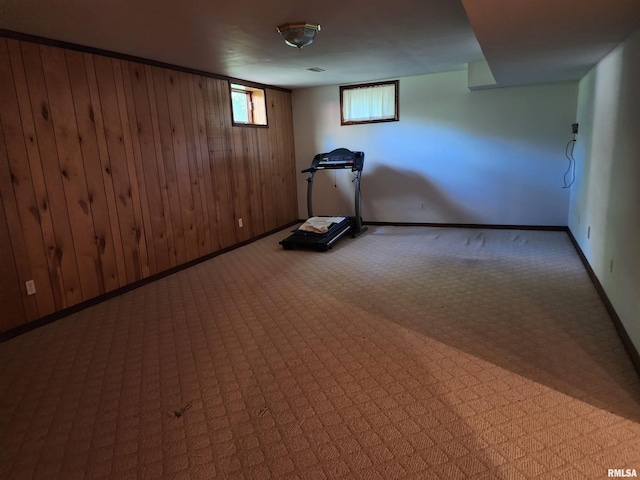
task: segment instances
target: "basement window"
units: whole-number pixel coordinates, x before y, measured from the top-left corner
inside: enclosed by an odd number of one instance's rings
[[[267,126],[265,90],[240,84],[230,83],[230,87],[232,110],[232,118],[234,126]]]
[[[398,97],[399,80],[390,81],[346,86],[340,86],[341,125],[350,125],[368,123],[390,122],[399,120]]]

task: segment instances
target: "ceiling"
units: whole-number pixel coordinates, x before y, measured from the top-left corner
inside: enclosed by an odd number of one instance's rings
[[[193,0],[0,0],[0,28],[125,54],[264,84],[292,88],[360,82],[464,69],[467,63],[486,59],[499,86],[530,84],[578,79],[640,25],[640,0],[394,0],[324,0],[320,2],[304,2],[288,0],[249,0],[230,2]],[[319,23],[322,28],[314,44],[299,50],[286,46],[276,30],[276,25],[298,21]],[[315,66],[325,71],[317,72],[306,70]]]

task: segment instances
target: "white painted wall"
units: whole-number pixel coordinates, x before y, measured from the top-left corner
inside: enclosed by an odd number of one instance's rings
[[[569,190],[563,188],[563,177],[568,165],[564,146],[572,138],[570,126],[575,121],[578,82],[539,86],[470,91],[467,87],[467,71],[400,78],[400,122],[347,126],[340,126],[338,86],[299,89],[293,92],[294,135],[298,170],[307,168],[315,154],[341,147],[365,151],[365,170],[363,174],[363,217],[365,221],[538,225],[567,225]],[[349,215],[353,213],[352,174],[344,170],[317,173],[314,189],[314,215]],[[306,177],[300,173],[298,186],[300,218],[306,218]]]
[[[569,226],[614,307],[637,350],[640,350],[640,98],[640,30],[638,30],[606,57],[580,81],[577,118],[580,125],[575,152],[577,163],[576,180],[571,190]]]

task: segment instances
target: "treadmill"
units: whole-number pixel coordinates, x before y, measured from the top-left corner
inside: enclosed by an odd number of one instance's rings
[[[307,181],[307,194],[308,220],[302,225],[292,232],[290,236],[278,243],[286,250],[297,248],[308,248],[320,251],[325,251],[331,248],[335,242],[348,233],[354,238],[368,229],[362,226],[360,180],[364,162],[364,153],[359,151],[352,151],[345,148],[339,148],[327,153],[316,154],[310,167],[301,171],[309,174]],[[312,201],[313,183],[315,173],[320,170],[334,170],[337,169],[351,169],[355,174],[355,217],[314,217]]]

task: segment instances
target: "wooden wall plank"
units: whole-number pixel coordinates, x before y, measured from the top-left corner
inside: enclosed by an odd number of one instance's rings
[[[37,292],[35,299],[39,315],[45,315],[55,310],[55,301],[52,291],[46,252],[44,242],[44,237],[40,223],[39,211],[33,184],[20,112],[14,83],[9,69],[1,69],[0,74],[0,109],[2,117],[2,125],[4,137],[4,145],[14,195],[19,217],[19,224],[11,225],[11,228],[21,228],[28,258],[30,277],[23,280],[34,280]],[[7,43],[3,42],[0,46],[0,64],[10,65],[10,61]],[[12,195],[7,184],[4,195],[9,199]]]
[[[290,186],[296,184],[296,178],[299,173],[294,169],[286,167],[292,163],[295,163],[295,159],[293,143],[293,130],[284,129],[280,131],[273,131],[278,151],[276,173],[280,195],[279,202],[276,209],[279,215],[279,222],[287,222],[289,218],[298,218],[297,203],[297,196],[292,196]],[[275,115],[276,124],[284,124],[293,125],[291,102],[291,94],[279,91],[270,91],[275,103],[273,111]]]
[[[5,331],[25,323],[27,320],[26,314],[22,300],[22,293],[19,287],[21,283],[18,276],[16,268],[14,253],[11,243],[8,224],[2,203],[0,201],[0,246],[0,270],[2,273],[0,276],[0,308],[2,312],[0,316],[0,331]],[[0,132],[0,143],[4,142],[1,130]],[[4,148],[3,144],[0,148]]]
[[[230,244],[234,244],[241,241],[237,220],[242,214],[239,188],[236,173],[235,175],[236,157],[241,154],[235,151],[234,138],[234,129],[232,125],[232,117],[231,112],[229,87],[227,82],[219,81],[215,81],[215,86],[217,93],[217,101],[216,106],[220,120],[221,126],[219,133],[222,154],[218,159],[218,163],[215,168],[219,166],[223,169],[224,175],[224,180],[227,190],[227,196],[226,201],[222,206],[226,213],[226,217],[223,223],[227,231],[230,231]]]
[[[194,204],[191,185],[188,156],[186,142],[184,121],[179,79],[179,72],[165,71],[165,85],[168,105],[174,156],[177,186],[180,199],[181,213],[184,229],[184,239],[186,248],[187,260],[192,260],[199,256]]]
[[[279,92],[280,103],[282,115],[279,119],[279,123],[292,126],[290,129],[282,129],[281,134],[283,138],[281,170],[285,176],[284,186],[286,190],[288,198],[285,206],[289,208],[283,208],[283,221],[289,221],[284,219],[298,217],[297,198],[295,191],[291,189],[291,185],[296,185],[296,178],[299,173],[293,168],[286,168],[287,165],[295,164],[294,136],[293,127],[293,113],[292,108],[291,93]]]
[[[29,94],[19,42],[9,40],[8,45],[22,125],[27,150],[27,154],[42,233],[44,242],[45,252],[56,252],[57,248],[53,221],[51,215],[42,164]],[[62,276],[60,261],[57,255],[48,253],[47,257],[50,285],[35,286],[37,290],[50,288],[54,299],[55,310],[61,309],[66,305],[64,284]]]
[[[118,286],[123,286],[127,284],[127,277],[124,251],[118,216],[118,211],[116,195],[112,181],[110,160],[102,111],[102,107],[93,55],[83,54],[87,79],[93,114],[92,120],[95,124],[101,175],[107,206],[116,264],[118,279]]]
[[[83,300],[93,298],[102,293],[98,279],[103,278],[99,265],[92,217],[81,149],[69,79],[66,67],[66,61],[63,49],[40,45],[41,55],[50,108],[50,116],[53,127],[58,156],[59,172],[62,181],[73,241],[69,251],[60,249],[63,256],[75,256],[80,280],[80,287]]]
[[[213,251],[220,249],[219,228],[219,222],[217,208],[217,190],[211,170],[211,158],[208,151],[207,124],[205,116],[205,104],[209,101],[207,96],[206,85],[206,78],[199,76],[197,77],[193,76],[191,84],[193,95],[192,102],[194,106],[194,129],[197,133],[197,140],[196,151],[200,180],[203,187],[201,191],[203,206],[203,213],[205,216],[205,226],[207,233],[207,240],[210,250]]]
[[[151,123],[151,128],[153,136],[153,143],[155,155],[155,160],[162,203],[162,207],[160,211],[160,204],[157,205],[157,211],[161,213],[164,224],[164,231],[166,235],[169,265],[173,267],[177,262],[171,214],[170,199],[164,166],[163,147],[161,139],[155,90],[153,79],[153,72],[149,66],[144,66],[144,70],[148,95]],[[150,156],[153,152],[149,150]]]
[[[247,168],[250,197],[249,198],[251,225],[250,235],[253,237],[262,233],[266,232],[265,223],[264,204],[262,194],[264,186],[262,180],[263,150],[260,146],[260,136],[265,129],[259,128],[247,128],[249,134],[248,139],[248,143]]]
[[[102,108],[102,114],[109,161],[106,171],[111,179],[116,200],[117,216],[119,224],[125,264],[127,284],[143,278],[138,244],[141,234],[141,227],[137,224],[133,204],[133,195],[125,147],[125,141],[116,86],[116,80],[112,60],[108,58],[96,56],[94,60],[96,75]]]
[[[230,138],[231,120],[230,108],[227,103],[229,98],[224,95],[223,89],[228,87],[228,83],[215,79],[206,79],[210,102],[207,106],[207,119],[211,119],[207,126],[210,156],[212,155],[213,174],[219,191],[217,207],[220,221],[220,229],[221,247],[228,247],[238,242],[235,219],[236,215],[232,199],[234,191],[230,167],[232,146]]]
[[[273,175],[274,187],[276,190],[273,200],[276,206],[276,211],[282,216],[281,212],[287,208],[285,204],[286,200],[286,193],[284,190],[286,187],[286,172],[283,172],[281,168],[283,159],[282,156],[285,155],[284,148],[285,141],[282,135],[276,135],[270,131],[269,133],[271,148],[273,151],[278,152],[278,158],[274,156]],[[268,117],[278,123],[282,115],[280,104],[280,99],[277,92],[269,92],[269,103],[267,107]]]
[[[283,205],[285,196],[280,187],[284,184],[283,179],[283,172],[277,167],[282,163],[282,158],[274,158],[274,169],[273,174],[274,188],[276,189],[276,193],[274,197],[274,201],[278,208],[276,210],[283,208]],[[270,92],[269,96],[270,100],[268,106],[268,118],[272,118],[279,119],[281,115],[280,112],[280,104],[277,92]],[[284,141],[281,135],[275,135],[270,131],[270,142],[272,146],[272,150],[281,155],[283,154],[283,147]]]
[[[273,195],[274,197],[273,178],[273,160],[268,129],[259,129],[257,142],[261,152],[259,167],[260,171],[257,180],[260,182],[261,196],[260,200],[263,207],[261,213],[263,220],[263,225],[264,231],[269,231],[277,227],[274,214],[274,209],[270,207],[274,204]],[[269,99],[269,92],[267,92],[267,102]]]
[[[187,262],[187,255],[181,201],[179,192],[174,153],[174,148],[172,128],[165,82],[165,73],[161,68],[151,67],[153,78],[153,85],[155,96],[155,103],[158,116],[158,128],[162,151],[163,168],[165,176],[166,193],[169,205],[173,243],[174,247],[175,264],[178,265]]]
[[[123,129],[125,149],[132,191],[132,201],[137,225],[142,225],[138,240],[138,245],[143,278],[157,272],[155,253],[153,242],[148,200],[146,194],[146,186],[144,180],[144,172],[141,165],[141,155],[137,124],[137,116],[132,96],[132,89],[128,63],[114,60],[114,72],[116,72],[116,82]]]
[[[140,191],[145,193],[142,197],[143,207],[143,215],[148,218],[148,226],[145,222],[145,229],[147,233],[149,251],[153,250],[155,268],[151,269],[153,273],[164,271],[171,267],[164,215],[164,207],[156,157],[156,150],[152,117],[145,69],[141,65],[134,63],[129,63],[129,76],[131,88],[131,94],[137,120],[136,126],[131,127],[137,131],[139,149],[136,158],[137,177],[140,187]],[[149,240],[153,241],[153,245],[149,244]]]
[[[231,129],[231,161],[230,165],[231,177],[233,210],[235,213],[234,224],[237,238],[241,241],[245,241],[249,238],[249,231],[251,223],[247,197],[248,193],[246,183],[246,176],[250,173],[245,171],[246,167],[246,160],[247,152],[245,151],[246,145],[242,136],[246,133],[245,127],[236,127]],[[240,228],[238,222],[238,218],[243,218],[246,223],[246,227]]]
[[[280,194],[277,189],[276,168],[277,163],[276,159],[277,151],[274,137],[267,131],[267,140],[269,151],[267,165],[267,167],[264,173],[266,176],[265,195],[267,196],[269,204],[278,207],[279,203],[278,199]],[[268,211],[269,218],[268,219],[267,228],[271,229],[273,225],[278,225],[278,217],[276,208],[270,208]],[[267,108],[268,112],[267,114],[269,119],[271,106],[268,103]]]
[[[45,178],[48,206],[53,224],[55,236],[55,245],[47,245],[47,253],[50,257],[50,262],[58,262],[64,284],[65,306],[70,306],[82,301],[82,295],[78,267],[74,252],[72,232],[58,157],[56,141],[50,111],[49,100],[44,75],[39,45],[22,42],[21,49],[35,126],[43,173]]]
[[[283,193],[279,190],[282,172],[280,172],[278,167],[281,161],[281,158],[276,158],[276,155],[282,155],[281,147],[281,143],[279,143],[279,136],[274,135],[272,131],[269,131],[269,141],[271,152],[271,160],[272,158],[271,171],[272,187],[275,191],[272,195],[272,200],[277,207],[274,213],[276,217],[275,221],[278,222],[280,220],[277,214],[282,207],[282,201]],[[267,111],[268,119],[279,119],[278,111],[276,106],[279,104],[277,92],[269,91],[268,96]]]
[[[218,241],[219,248],[223,248],[226,244],[223,215],[221,204],[227,198],[226,184],[221,180],[222,172],[216,170],[218,160],[222,155],[221,141],[218,140],[219,132],[221,128],[219,114],[216,107],[217,99],[217,95],[214,83],[212,79],[206,78],[203,82],[202,90],[205,101],[203,105],[207,143],[208,168],[211,179],[212,193],[210,209],[214,212],[215,218],[215,235]]]
[[[96,272],[100,272],[100,292],[104,293],[118,288],[119,284],[115,244],[111,227],[107,196],[104,186],[102,168],[97,136],[94,106],[91,97],[84,54],[79,52],[67,50],[65,54],[76,116],[80,147],[86,178],[88,201],[92,215],[97,257],[93,259],[96,263]]]
[[[204,157],[203,167],[205,171],[205,176],[209,179],[211,191],[208,198],[209,206],[212,241],[213,245],[219,249],[224,247],[225,243],[223,223],[221,208],[221,197],[227,195],[224,183],[216,173],[216,159],[220,154],[217,150],[217,144],[215,138],[220,127],[220,122],[216,110],[213,106],[215,101],[215,90],[210,79],[203,78],[201,84],[201,91],[203,100],[202,107],[202,114],[204,118],[204,130],[206,154]]]
[[[236,142],[234,150],[238,155],[234,163],[236,176],[238,183],[239,193],[239,198],[242,202],[241,207],[242,215],[245,219],[245,225],[240,232],[242,241],[253,237],[254,217],[254,204],[253,200],[254,192],[252,188],[252,181],[253,173],[251,169],[251,156],[253,153],[251,150],[251,140],[255,129],[252,127],[236,127],[234,138]]]
[[[198,143],[198,132],[194,125],[195,106],[193,103],[193,90],[191,86],[190,78],[195,76],[180,72],[177,78],[179,84],[182,102],[182,107],[184,128],[188,166],[191,183],[191,193],[193,205],[193,211],[196,229],[198,250],[198,256],[205,255],[210,249],[210,235],[207,241],[207,233],[208,221],[205,220],[204,208],[202,200],[202,195],[204,190],[203,179],[203,175],[198,165],[198,149],[196,147]]]
[[[228,81],[38,44],[0,39],[0,240],[12,245],[0,262],[10,297],[0,296],[0,308],[12,309],[11,320],[0,322],[0,331],[46,315],[251,238],[294,220],[297,215],[290,93],[267,89],[269,128],[233,127]],[[37,295],[28,297],[24,291],[25,280],[36,280]],[[239,228],[237,218],[243,218],[244,228]]]
[[[15,279],[17,282],[11,290],[18,296],[11,301],[23,304],[24,317],[25,321],[33,320],[38,318],[38,311],[35,297],[26,295],[23,289],[24,282],[32,278],[31,272],[22,229],[18,227],[20,223],[16,199],[13,190],[7,150],[5,143],[2,125],[2,119],[0,115],[0,199],[2,203],[3,211],[9,231],[9,237],[11,249],[17,274]],[[8,272],[11,265],[7,265]],[[7,303],[7,308],[12,308]],[[6,305],[3,300],[2,306]],[[8,291],[7,295],[12,295]]]
[[[259,160],[259,152],[255,147],[256,134],[258,129],[251,127],[237,127],[242,133],[241,139],[245,154],[243,156],[241,165],[242,167],[241,171],[244,175],[244,197],[246,201],[247,216],[249,221],[244,233],[249,238],[255,236],[256,232],[261,230],[258,227],[261,222],[260,215],[261,208],[258,199],[260,193],[255,184],[256,171],[255,168]]]

